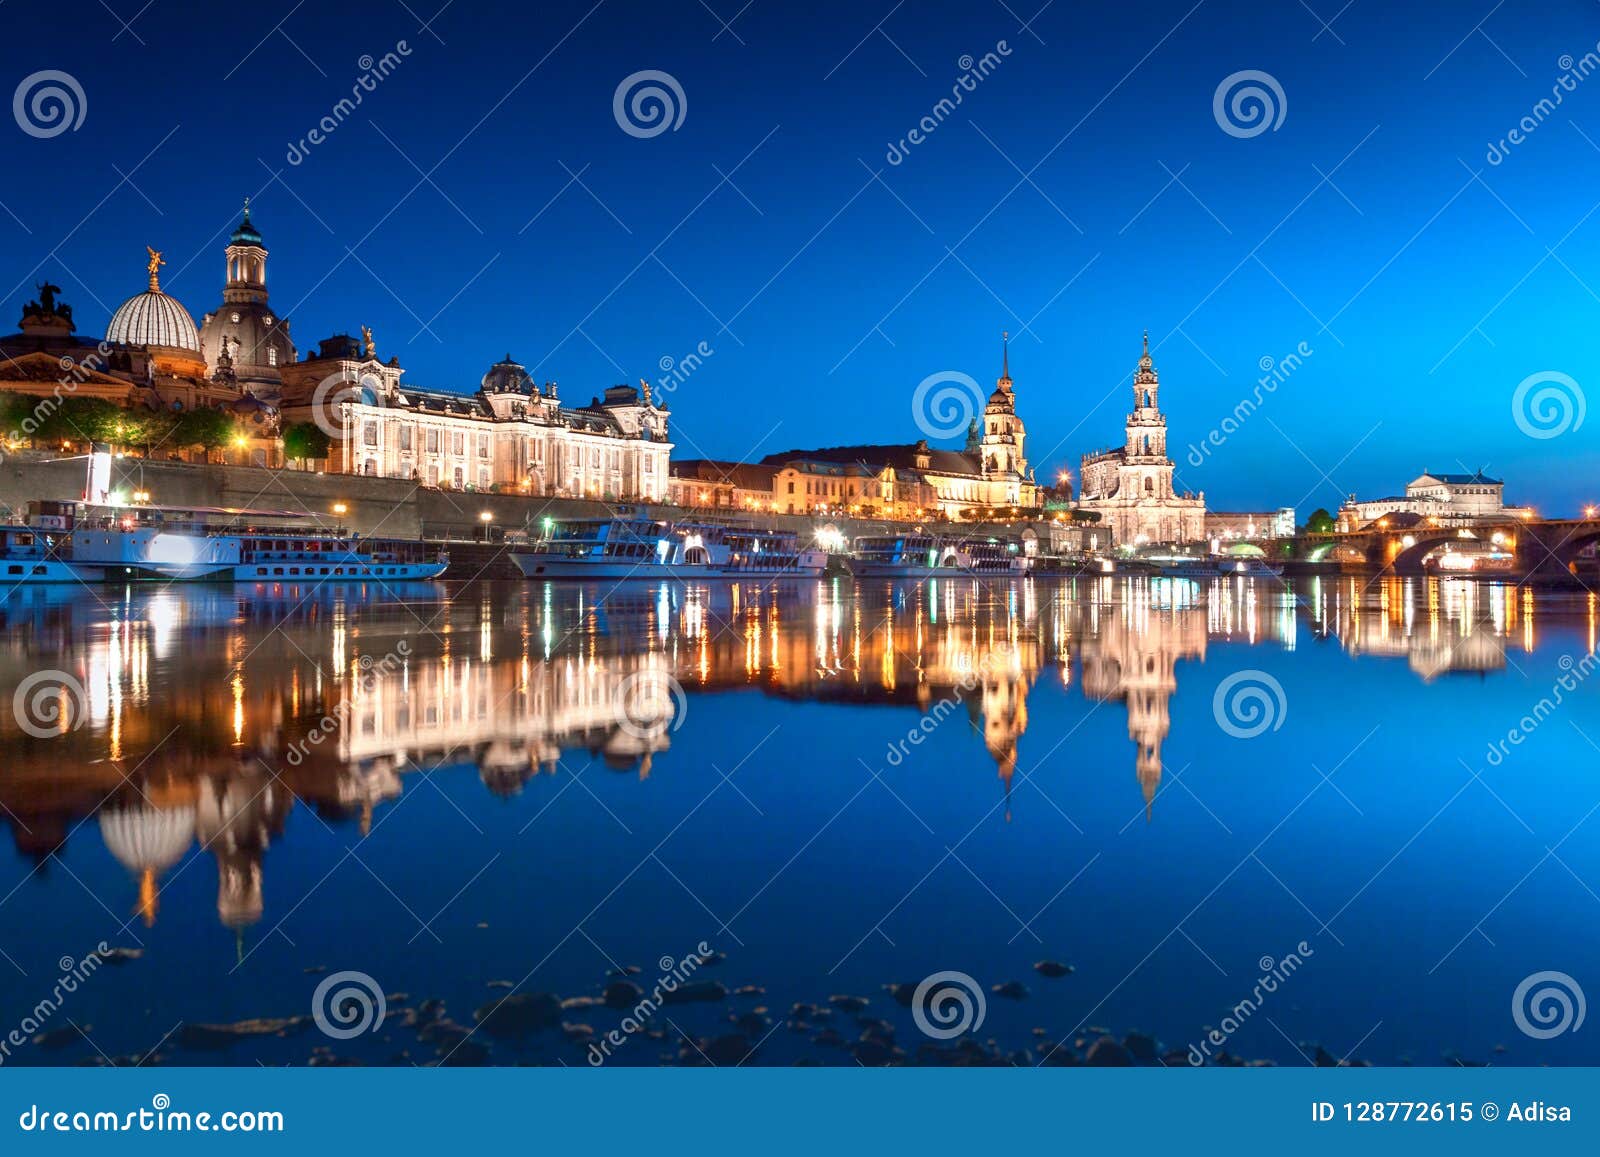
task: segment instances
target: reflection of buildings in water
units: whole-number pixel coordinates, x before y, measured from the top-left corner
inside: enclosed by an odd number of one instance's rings
[[[1129,737],[1136,745],[1135,772],[1145,800],[1147,820],[1162,777],[1162,744],[1170,729],[1169,701],[1177,686],[1176,667],[1179,660],[1204,659],[1208,634],[1206,611],[1201,605],[1164,602],[1152,587],[1127,587],[1127,596],[1120,604],[1092,608],[1088,632],[1081,641],[1084,695],[1103,701],[1121,700],[1127,708]]]
[[[98,824],[107,849],[139,883],[135,911],[149,927],[155,923],[164,876],[180,862],[196,842],[215,857],[218,873],[217,911],[222,924],[236,929],[255,924],[262,916],[262,860],[272,837],[280,833],[293,802],[292,795],[263,768],[253,770],[248,762],[240,762],[229,775],[202,775],[189,781],[169,780],[157,786],[148,782],[130,798],[114,800],[99,811]]]
[[[1404,655],[1424,680],[1450,670],[1499,671],[1507,637],[1532,650],[1532,596],[1487,584],[1399,578],[1368,587],[1354,579],[1305,583],[1296,596],[1266,583],[1112,579],[1057,583],[942,579],[912,584],[789,583],[776,593],[756,584],[641,588],[598,603],[587,589],[527,586],[495,598],[441,599],[429,630],[404,606],[328,598],[266,611],[208,591],[123,600],[109,614],[91,599],[21,615],[0,645],[0,703],[40,664],[79,673],[85,686],[85,726],[47,741],[22,736],[0,715],[8,761],[0,771],[0,805],[18,848],[42,863],[61,848],[77,821],[116,793],[96,819],[106,846],[136,881],[136,914],[155,920],[159,892],[196,842],[216,860],[218,917],[228,927],[245,927],[264,915],[264,857],[297,799],[329,819],[351,818],[367,833],[377,807],[400,796],[405,773],[448,763],[476,764],[489,791],[507,796],[575,751],[645,776],[681,721],[686,699],[677,694],[652,724],[623,726],[623,689],[637,676],[694,695],[746,689],[785,699],[906,708],[942,718],[961,706],[1002,783],[1007,812],[1031,695],[1042,669],[1052,665],[1069,691],[1076,676],[1088,698],[1124,704],[1146,811],[1158,790],[1179,660],[1204,658],[1208,638],[1293,647],[1300,607],[1320,635],[1337,635],[1353,655]],[[395,665],[374,661],[408,640]]]
[[[1412,670],[1426,682],[1449,673],[1490,673],[1506,668],[1506,639],[1519,634],[1525,651],[1534,647],[1532,591],[1470,580],[1386,579],[1374,586],[1353,577],[1314,591],[1310,604],[1313,620],[1321,633],[1336,636],[1351,656],[1406,658]]]

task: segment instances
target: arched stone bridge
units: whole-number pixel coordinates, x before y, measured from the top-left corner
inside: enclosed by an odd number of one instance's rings
[[[1348,533],[1301,534],[1291,541],[1289,556],[1306,561],[1336,561],[1340,564],[1402,574],[1423,574],[1425,559],[1457,543],[1491,543],[1516,555],[1516,572],[1525,575],[1570,573],[1581,551],[1600,541],[1600,518],[1532,520],[1512,519],[1463,527],[1422,524],[1406,527],[1380,528],[1375,526]]]

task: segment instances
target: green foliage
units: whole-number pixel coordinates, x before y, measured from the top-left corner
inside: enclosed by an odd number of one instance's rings
[[[1309,533],[1332,533],[1336,528],[1336,520],[1325,508],[1318,508],[1308,517],[1305,530]]]
[[[290,423],[283,428],[282,439],[285,457],[295,460],[322,459],[327,457],[332,442],[329,437],[316,423]]]

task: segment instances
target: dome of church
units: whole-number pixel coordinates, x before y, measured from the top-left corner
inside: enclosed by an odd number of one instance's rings
[[[183,306],[156,287],[126,300],[114,313],[106,330],[106,341],[113,343],[143,346],[161,346],[191,350],[198,353],[201,347],[196,326]]]
[[[481,383],[482,390],[486,393],[501,393],[512,392],[526,394],[537,393],[536,389],[524,366],[514,361],[508,352],[505,359],[493,365],[483,377]]]
[[[106,847],[125,868],[134,873],[150,870],[163,873],[182,858],[195,837],[195,812],[192,806],[169,809],[141,807],[102,810],[99,817],[99,825]]]

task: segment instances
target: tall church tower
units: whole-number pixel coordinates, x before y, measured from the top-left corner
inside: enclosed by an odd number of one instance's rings
[[[226,276],[221,307],[205,316],[201,329],[201,346],[213,378],[221,371],[237,380],[238,385],[269,402],[276,402],[281,392],[280,367],[294,363],[297,354],[288,332],[289,321],[275,316],[269,304],[266,277],[267,247],[252,221],[247,197],[241,221],[225,250]]]
[[[983,431],[979,446],[984,476],[989,479],[1026,478],[1027,464],[1024,454],[1025,429],[1022,420],[1017,416],[1013,381],[1009,373],[1008,334],[1003,334],[1002,372],[985,408]]]
[[[1159,381],[1149,349],[1148,331],[1143,338],[1143,350],[1133,381],[1134,405],[1128,416],[1126,428],[1125,459],[1126,464],[1154,468],[1160,472],[1155,475],[1162,484],[1157,491],[1158,496],[1170,496],[1172,467],[1166,452],[1166,419],[1159,406]]]

